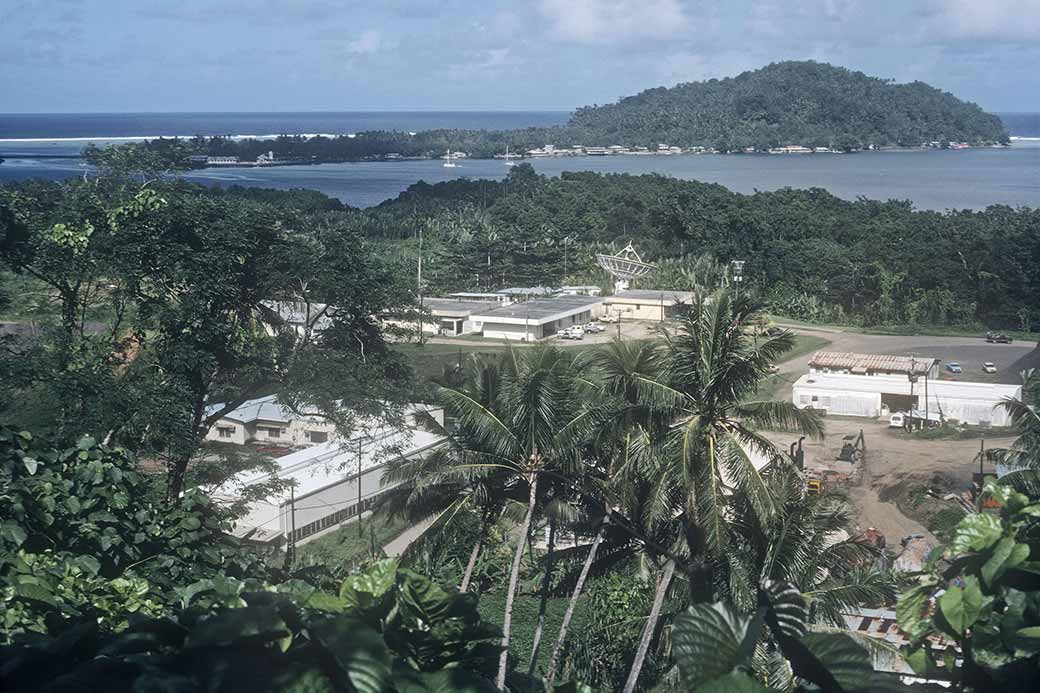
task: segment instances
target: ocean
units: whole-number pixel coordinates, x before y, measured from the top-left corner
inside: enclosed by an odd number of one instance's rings
[[[823,187],[839,197],[910,200],[918,209],[981,209],[992,204],[1040,207],[1040,113],[1000,114],[1013,138],[1012,148],[947,151],[891,151],[858,153],[853,155],[736,155],[583,157],[530,160],[539,173],[556,176],[563,171],[588,170],[609,173],[651,173],[718,183],[742,194],[785,187]],[[74,155],[90,140],[99,144],[158,136],[312,134],[339,134],[378,129],[413,131],[440,128],[506,129],[564,124],[569,114],[563,112],[457,112],[94,114],[0,115],[0,181],[31,178],[62,179],[82,174],[88,167]],[[432,183],[463,177],[500,180],[509,170],[501,161],[461,161],[456,169],[447,169],[435,161],[369,162],[288,167],[211,169],[189,172],[184,177],[203,184],[316,189],[356,207],[372,206],[391,198],[420,180]]]

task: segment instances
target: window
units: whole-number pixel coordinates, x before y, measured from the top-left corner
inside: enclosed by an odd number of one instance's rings
[[[267,428],[267,434],[268,438],[280,438],[281,430],[278,428]]]
[[[319,431],[308,431],[307,436],[308,440],[313,443],[322,443],[327,442],[328,438],[328,433]]]
[[[234,427],[218,427],[218,434],[220,438],[231,438],[233,435],[235,430]]]

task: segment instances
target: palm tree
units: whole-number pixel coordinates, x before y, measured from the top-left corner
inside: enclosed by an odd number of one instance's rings
[[[1008,398],[997,405],[1003,408],[1008,413],[1011,426],[1018,436],[1010,448],[995,448],[987,452],[987,458],[991,461],[1015,469],[1029,468],[1040,469],[1040,369],[1029,369],[1022,372],[1023,387],[1021,399]]]
[[[750,611],[755,606],[757,586],[769,580],[792,583],[806,596],[813,618],[843,628],[843,613],[856,607],[877,607],[894,599],[898,588],[892,575],[873,568],[882,551],[858,537],[850,537],[846,529],[853,524],[847,500],[832,496],[815,497],[806,493],[804,480],[791,464],[780,462],[771,467],[764,477],[776,511],[764,524],[752,504],[739,494],[731,502],[731,525],[739,539],[721,558],[721,569],[729,574],[727,597],[739,608]]]
[[[527,545],[538,499],[539,482],[543,475],[566,476],[576,463],[579,443],[590,434],[597,422],[597,408],[577,397],[578,381],[574,361],[567,351],[540,345],[531,349],[511,350],[504,356],[493,385],[494,396],[481,400],[464,388],[438,387],[438,397],[456,418],[462,435],[450,436],[449,441],[462,467],[504,473],[503,496],[519,500],[526,497],[526,507],[512,562],[503,619],[503,651],[500,659],[497,686],[504,690],[513,608],[524,550]]]
[[[440,528],[467,510],[478,514],[479,530],[461,579],[460,592],[467,591],[489,530],[501,515],[508,500],[507,493],[512,474],[500,468],[481,464],[482,456],[469,453],[479,445],[476,434],[464,425],[450,430],[427,412],[417,413],[418,425],[449,440],[449,447],[424,457],[413,459],[396,459],[389,462],[381,483],[394,486],[380,497],[379,506],[391,516],[403,516],[416,523],[437,516]],[[500,379],[500,364],[473,353],[468,359],[455,392],[485,407],[492,407],[499,393]]]
[[[682,493],[662,496],[661,517],[677,517],[682,527],[689,558],[687,569],[693,602],[710,601],[714,584],[709,555],[721,555],[729,540],[730,529],[725,516],[726,497],[735,491],[747,499],[764,522],[773,515],[774,505],[756,464],[781,457],[783,452],[756,430],[762,428],[793,430],[815,438],[823,435],[821,419],[789,402],[752,400],[760,381],[769,373],[769,367],[793,347],[793,337],[788,331],[773,337],[757,337],[755,329],[763,317],[755,301],[722,289],[709,296],[698,295],[677,336],[669,337],[662,381],[644,389],[646,395],[672,405],[675,420],[667,444],[667,453],[650,458],[661,465],[653,471],[668,488],[679,489]]]
[[[746,499],[763,524],[769,522],[776,509],[754,458],[769,460],[781,457],[781,451],[755,429],[763,427],[797,430],[812,437],[822,436],[821,420],[787,402],[753,400],[759,381],[768,374],[769,367],[794,345],[790,332],[763,339],[754,334],[763,316],[754,300],[723,289],[710,295],[698,294],[677,335],[668,337],[662,375],[658,382],[644,384],[641,395],[656,408],[666,406],[672,410],[673,424],[661,454],[645,456],[650,465],[639,474],[655,481],[660,490],[656,513],[659,522],[675,521],[685,543],[685,566],[692,603],[711,601],[716,587],[715,557],[723,555],[730,542],[732,529],[727,520],[727,498],[736,492]],[[645,660],[646,648],[640,645],[625,690],[633,690]],[[653,611],[642,636],[647,643],[657,625]],[[670,560],[662,577],[670,577],[673,566]],[[658,590],[661,601],[668,585],[660,585]]]

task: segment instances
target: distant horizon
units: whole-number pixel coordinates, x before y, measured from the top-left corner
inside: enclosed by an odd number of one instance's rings
[[[532,113],[570,113],[584,106],[577,106],[571,109],[551,108],[501,109],[419,109],[385,108],[338,110],[319,109],[313,110],[306,109],[298,110],[223,110],[201,111],[14,111],[0,112],[0,117],[11,116],[62,115],[70,116],[76,115],[207,115],[273,114],[278,115],[309,114],[328,114],[349,113],[353,114],[380,113],[464,113],[468,114],[485,113],[515,114]],[[1040,110],[987,110],[983,108],[984,112],[996,115],[1040,115]]]

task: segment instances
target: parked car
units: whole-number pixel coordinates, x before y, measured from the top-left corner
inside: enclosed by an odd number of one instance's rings
[[[987,343],[996,343],[1009,344],[1013,341],[1010,337],[1003,333],[987,332],[986,337]]]
[[[583,330],[588,333],[600,333],[604,332],[606,328],[595,322],[588,322],[583,326]]]
[[[606,323],[615,323],[619,321],[619,319],[617,315],[613,313],[606,313],[599,317],[599,321]]]
[[[994,363],[990,362],[985,362],[982,367],[982,370],[987,373],[996,373],[997,369]]]
[[[579,326],[576,325],[569,328],[567,328],[558,333],[560,339],[571,340],[582,340],[584,336],[584,330]]]
[[[956,362],[950,362],[945,365],[945,370],[951,373],[962,373],[962,368],[960,364]]]
[[[774,364],[770,364],[767,369],[769,374],[775,374],[780,372],[780,369],[778,365]]]

